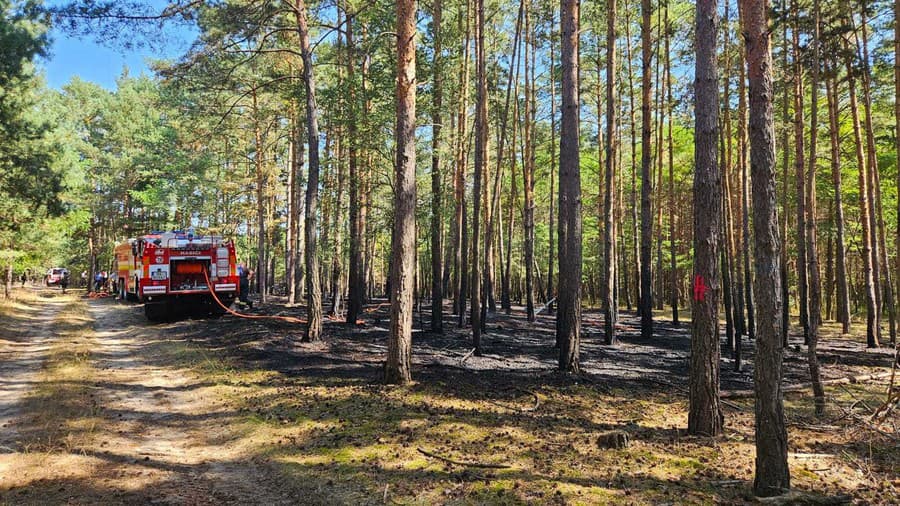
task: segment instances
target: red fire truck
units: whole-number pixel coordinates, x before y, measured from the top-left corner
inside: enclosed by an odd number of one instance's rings
[[[194,235],[192,230],[188,232],[174,231],[170,232],[153,232],[147,235],[121,243],[115,249],[118,276],[117,285],[119,297],[143,302],[147,318],[152,321],[164,320],[175,313],[176,309],[218,315],[226,311],[213,299],[213,292],[225,306],[230,306],[238,295],[239,281],[236,270],[236,258],[234,244],[217,236]]]

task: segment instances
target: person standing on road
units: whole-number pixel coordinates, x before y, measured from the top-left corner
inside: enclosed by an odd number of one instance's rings
[[[69,283],[69,271],[65,270],[62,275],[62,277],[60,281],[60,285],[62,289],[62,293],[65,294]]]
[[[253,273],[248,269],[242,260],[237,267],[237,272],[240,280],[239,287],[239,300],[251,309],[253,308],[253,303],[249,298],[249,285]]]

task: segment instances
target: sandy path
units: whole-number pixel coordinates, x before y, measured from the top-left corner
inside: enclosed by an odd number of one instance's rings
[[[90,437],[83,439],[77,447],[55,449],[42,453],[15,453],[0,461],[0,504],[205,504],[297,504],[297,499],[270,466],[254,457],[259,450],[241,437],[240,417],[227,406],[222,385],[209,383],[192,370],[169,363],[174,356],[166,353],[178,349],[177,325],[147,325],[139,305],[123,304],[108,300],[88,301],[89,315],[94,321],[91,358],[94,374],[83,381],[91,390],[91,398],[97,402],[96,416],[59,422],[67,426],[90,427]],[[3,381],[22,383],[20,390],[4,390],[0,401],[5,413],[15,414],[16,399],[25,394],[21,389],[40,380],[39,367],[53,334],[45,331],[39,333],[8,367],[10,377],[4,368]],[[53,310],[44,310],[39,328],[52,327]]]
[[[37,384],[41,367],[47,357],[51,342],[55,336],[50,329],[55,317],[66,304],[63,299],[40,297],[31,307],[22,307],[16,311],[16,321],[27,325],[13,328],[0,327],[0,387],[0,454],[19,452],[19,430],[22,423],[22,399],[28,395]],[[5,470],[0,460],[0,475]]]

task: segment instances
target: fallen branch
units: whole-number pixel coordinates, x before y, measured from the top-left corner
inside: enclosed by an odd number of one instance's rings
[[[882,372],[876,373],[823,380],[821,385],[826,386],[853,383],[882,379],[889,377],[892,372]],[[721,392],[720,396],[723,398],[733,399],[742,398],[750,398],[755,397],[755,392],[751,390],[747,391],[729,391]],[[811,384],[799,384],[786,386],[781,391],[785,393],[811,390]]]
[[[420,447],[416,449],[422,454],[442,461],[448,463],[461,466],[494,469],[507,469],[513,467],[506,464],[498,464],[474,462],[459,461],[430,452]]]
[[[461,365],[476,351],[475,347],[468,352],[460,359],[459,364]]]

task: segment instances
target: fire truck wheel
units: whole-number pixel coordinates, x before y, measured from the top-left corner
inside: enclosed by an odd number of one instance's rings
[[[118,286],[118,299],[121,300],[125,300],[126,296],[125,285],[124,280],[121,279],[117,282]]]
[[[145,303],[144,306],[146,316],[148,320],[156,322],[162,321],[168,318],[169,314],[167,303]]]

